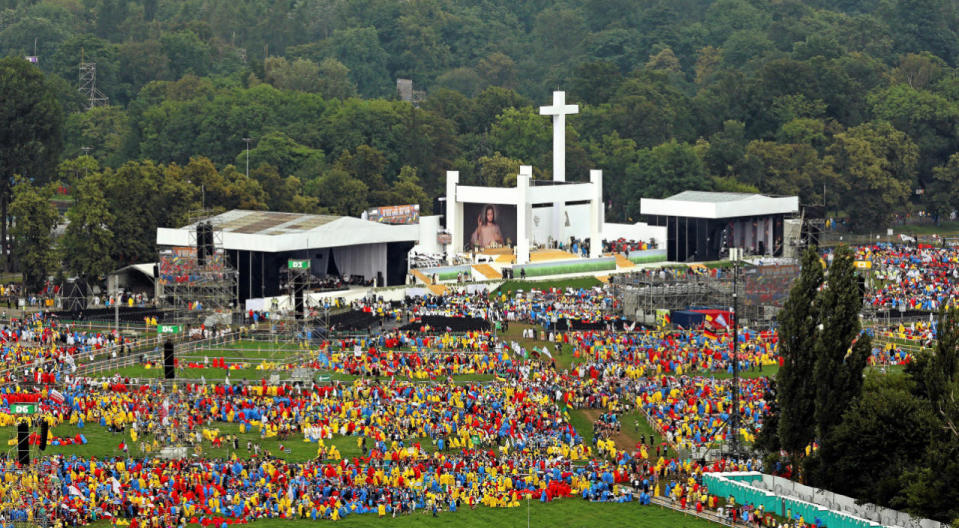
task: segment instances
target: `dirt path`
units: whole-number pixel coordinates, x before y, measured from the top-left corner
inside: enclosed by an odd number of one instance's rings
[[[622,424],[621,431],[611,436],[618,450],[625,450],[632,452],[635,448],[635,442],[622,431],[626,424]],[[583,413],[593,423],[603,414],[601,409],[584,409]]]

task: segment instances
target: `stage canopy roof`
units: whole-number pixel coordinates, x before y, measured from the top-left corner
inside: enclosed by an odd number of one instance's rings
[[[222,232],[224,249],[267,252],[280,252],[371,244],[408,241],[415,242],[419,240],[419,225],[387,225],[352,217],[264,211],[232,210],[211,218],[210,222]],[[191,232],[195,232],[196,223],[180,228],[157,228],[157,246],[188,246],[195,237],[191,237]]]
[[[799,213],[799,202],[797,196],[781,197],[774,197],[758,194],[726,192],[685,191],[664,199],[641,199],[641,214],[646,215],[717,219]]]

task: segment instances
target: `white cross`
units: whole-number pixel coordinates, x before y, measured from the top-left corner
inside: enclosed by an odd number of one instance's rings
[[[553,106],[541,106],[539,110],[540,115],[553,115],[553,181],[565,181],[565,115],[579,113],[578,105],[566,105],[565,91],[553,91]]]

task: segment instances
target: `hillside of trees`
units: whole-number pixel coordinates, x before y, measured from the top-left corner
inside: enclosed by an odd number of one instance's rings
[[[956,0],[778,0],[577,0],[510,2],[499,0],[297,0],[0,0],[0,54],[4,69],[22,71],[16,60],[42,73],[46,92],[58,103],[58,114],[45,119],[51,140],[33,164],[9,163],[10,140],[0,139],[0,189],[5,207],[16,192],[60,194],[76,217],[113,228],[95,259],[97,270],[152,257],[149,235],[157,224],[177,223],[189,209],[240,207],[356,215],[367,206],[419,202],[428,213],[448,170],[459,170],[465,183],[510,184],[519,164],[532,164],[539,178],[550,176],[550,121],[536,112],[554,89],[564,89],[582,111],[568,119],[568,172],[570,179],[586,179],[588,168],[603,168],[609,221],[638,220],[639,197],[660,197],[688,189],[754,191],[799,195],[803,204],[825,204],[831,216],[847,216],[854,229],[884,228],[895,216],[918,210],[945,217],[959,205],[959,78],[956,73],[958,13]],[[77,90],[80,60],[96,63],[96,85],[110,104],[87,109],[87,98]],[[418,106],[396,100],[395,79],[410,78],[426,98]],[[36,94],[10,83],[0,89],[5,101]],[[38,55],[36,66],[21,58]]]

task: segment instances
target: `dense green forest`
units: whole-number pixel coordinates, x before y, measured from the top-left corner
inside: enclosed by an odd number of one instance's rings
[[[570,179],[585,179],[589,168],[604,169],[609,221],[638,220],[639,197],[660,197],[686,189],[746,190],[799,195],[804,204],[826,204],[831,215],[848,217],[854,228],[885,227],[894,216],[922,210],[941,217],[959,206],[959,155],[955,155],[959,121],[957,2],[929,0],[776,0],[562,0],[558,1],[370,0],[0,0],[0,57],[39,56],[36,65],[63,113],[49,120],[59,131],[45,154],[61,164],[17,165],[0,161],[4,189],[20,188],[22,196],[56,181],[46,192],[77,204],[73,215],[97,225],[113,225],[112,237],[133,244],[101,241],[110,257],[88,271],[152,257],[152,229],[179,221],[194,207],[237,207],[356,214],[367,206],[416,201],[428,212],[432,198],[442,192],[444,171],[460,170],[463,181],[508,185],[519,163],[532,164],[540,176],[549,176],[550,122],[535,110],[560,88],[582,109],[568,120],[568,171]],[[88,97],[78,92],[80,60],[96,63],[96,85],[109,104],[87,109]],[[410,78],[425,97],[417,106],[396,99],[395,79]]]

